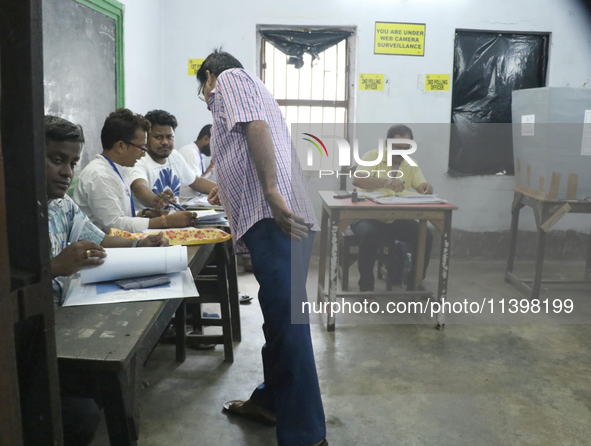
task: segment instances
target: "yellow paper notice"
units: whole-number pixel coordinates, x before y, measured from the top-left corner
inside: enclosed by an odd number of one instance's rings
[[[425,91],[450,91],[450,74],[425,74]]]
[[[420,56],[424,56],[426,24],[422,24],[402,23],[376,22],[375,27],[374,54],[399,55]]]
[[[203,63],[205,59],[188,59],[188,75],[194,76],[198,73],[197,72]]]
[[[384,74],[359,74],[359,90],[364,90],[383,91],[384,87]]]

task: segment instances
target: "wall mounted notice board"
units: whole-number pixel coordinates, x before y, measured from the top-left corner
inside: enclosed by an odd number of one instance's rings
[[[100,132],[106,116],[117,108],[124,106],[123,55],[123,5],[115,0],[43,0],[43,30],[45,113],[59,116],[83,126],[86,140],[77,172],[81,171],[102,149],[100,141]]]

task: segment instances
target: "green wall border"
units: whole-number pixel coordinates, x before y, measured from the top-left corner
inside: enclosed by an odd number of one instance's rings
[[[115,20],[117,33],[115,43],[116,41],[116,104],[117,108],[121,108],[125,106],[125,91],[124,68],[124,5],[116,0],[75,0],[75,1],[109,17]]]

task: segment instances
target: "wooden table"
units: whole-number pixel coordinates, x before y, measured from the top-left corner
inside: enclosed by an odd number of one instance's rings
[[[95,398],[103,406],[111,445],[136,445],[139,432],[139,414],[136,395],[141,383],[140,375],[143,364],[184,299],[169,299],[171,300],[138,302],[58,308],[55,313],[56,341],[58,364],[63,393],[68,395]],[[189,264],[198,270],[203,267],[214,248],[213,244],[187,247]],[[182,362],[185,358],[185,314],[177,314],[175,321],[177,344],[177,361]]]
[[[547,234],[558,221],[567,214],[582,213],[591,213],[591,203],[585,200],[566,200],[550,199],[541,192],[523,187],[516,187],[514,191],[514,199],[512,205],[511,237],[509,254],[505,276],[505,280],[531,299],[538,299],[542,283],[588,283],[591,279],[591,234],[589,240],[584,275],[584,280],[542,280],[543,265],[545,253],[546,238]],[[527,206],[531,207],[534,213],[538,236],[534,277],[533,280],[524,280],[516,276],[513,271],[517,240],[520,210]]]
[[[439,279],[437,298],[438,303],[443,298],[447,299],[447,283],[448,279],[452,213],[457,207],[449,203],[439,204],[384,205],[368,200],[362,202],[352,203],[350,198],[344,199],[334,199],[335,191],[320,191],[322,206],[320,253],[318,284],[318,302],[335,302],[337,297],[357,297],[364,296],[368,297],[402,295],[412,295],[416,296],[433,294],[422,287],[422,278],[424,266],[424,255],[426,243],[427,224],[428,220],[441,235]],[[338,234],[348,227],[352,222],[359,219],[368,219],[389,220],[406,219],[419,220],[419,234],[417,242],[417,253],[415,275],[415,288],[411,291],[382,293],[368,292],[337,292],[338,266]],[[327,331],[335,331],[335,316],[327,305]],[[444,314],[437,314],[437,328],[443,330],[445,323]],[[326,275],[328,261],[328,287]]]

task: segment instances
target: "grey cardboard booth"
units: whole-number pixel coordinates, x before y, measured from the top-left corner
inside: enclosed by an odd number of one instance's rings
[[[559,88],[545,87],[539,88],[513,91],[512,98],[513,142],[514,150],[515,172],[517,186],[541,192],[549,199],[581,199],[591,196],[591,88]],[[586,112],[588,124],[584,124]]]

